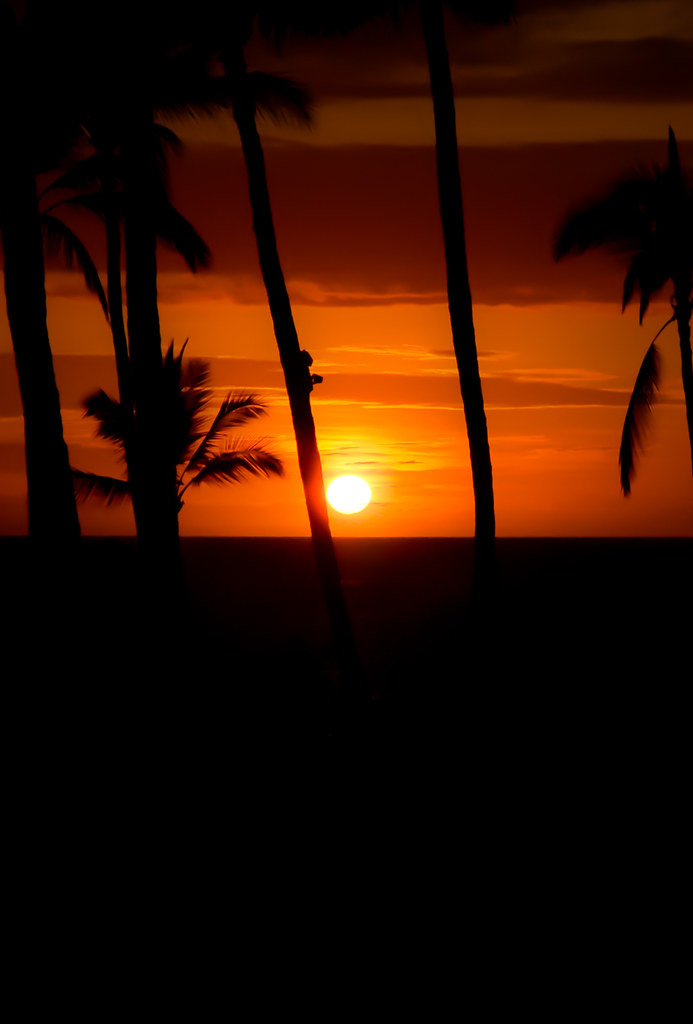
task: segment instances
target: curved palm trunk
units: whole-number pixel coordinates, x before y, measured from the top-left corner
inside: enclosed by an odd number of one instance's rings
[[[309,366],[300,347],[276,242],[262,144],[257,130],[253,103],[244,94],[242,85],[234,90],[233,113],[239,132],[247,171],[250,200],[260,266],[267,294],[288,395],[315,557],[330,620],[347,696],[354,696],[360,675],[358,660],[329,522],[322,469],[310,399],[312,385]],[[246,70],[242,49],[233,55],[233,79],[241,83]],[[225,61],[226,72],[229,78],[230,62]]]
[[[5,155],[0,172],[0,234],[4,255],[4,273],[6,304],[15,357],[24,416],[26,465],[28,492],[29,535],[38,541],[56,546],[74,544],[80,533],[67,448],[64,439],[59,395],[56,383],[47,327],[44,260],[35,179],[31,170],[23,163],[21,134],[8,133],[17,151]]]
[[[165,398],[162,383],[162,357],[157,295],[156,235],[152,213],[156,177],[151,110],[135,100],[128,108],[121,144],[123,170],[127,317],[135,422],[135,441],[129,457],[130,480],[139,547],[148,581],[158,599],[170,610],[183,594],[183,578],[178,526],[175,459],[167,457],[167,446],[161,444],[162,423],[166,422]],[[115,275],[110,284],[115,287]]]
[[[495,574],[495,518],[492,470],[486,418],[477,355],[465,241],[464,221],[453,90],[445,34],[442,5],[438,0],[421,0],[420,12],[426,48],[434,112],[439,199],[446,259],[448,300],[453,342],[458,369],[470,451],[475,505],[475,541],[474,588],[477,598],[487,595],[493,590]]]

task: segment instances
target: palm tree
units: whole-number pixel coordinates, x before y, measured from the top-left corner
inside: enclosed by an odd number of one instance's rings
[[[77,127],[69,94],[68,75],[59,75],[48,44],[52,20],[34,17],[34,5],[19,19],[9,3],[0,1],[0,102],[4,118],[3,131],[9,150],[0,162],[0,239],[3,248],[5,296],[24,416],[29,535],[43,546],[72,549],[80,533],[63,430],[59,395],[56,383],[47,326],[44,255],[37,199],[36,174],[50,167],[69,146]]]
[[[629,495],[634,468],[634,453],[640,444],[644,413],[649,410],[658,381],[659,358],[655,341],[669,323],[676,322],[680,346],[682,378],[691,455],[693,464],[693,371],[690,335],[690,325],[693,306],[693,179],[681,166],[675,134],[670,126],[668,141],[668,166],[632,173],[613,184],[603,196],[587,203],[568,215],[557,231],[554,243],[554,256],[558,261],[569,253],[582,253],[591,248],[603,246],[628,259],[629,264],[624,283],[622,306],[624,310],[638,290],[640,294],[639,320],[641,324],[652,298],[669,283],[674,288],[671,300],[673,315],[657,334],[648,349],[638,374],[625,419],[619,458],[623,495]]]
[[[271,1],[261,5],[261,25],[278,43],[292,32],[307,32],[314,35],[345,34],[365,22],[378,17],[395,17],[405,8],[416,7],[425,44],[434,115],[438,190],[446,264],[449,313],[470,451],[475,507],[474,593],[482,603],[493,591],[495,584],[495,516],[492,468],[486,418],[478,362],[468,270],[454,98],[444,21],[444,8],[471,22],[492,24],[509,22],[516,7],[514,0],[454,0],[445,4],[440,0],[366,0],[320,6],[300,2],[287,6]]]
[[[122,363],[129,373],[127,402],[135,410],[128,465],[140,556],[155,600],[163,600],[171,610],[184,593],[177,513],[176,466],[167,460],[166,449],[158,444],[158,428],[165,419],[165,389],[162,374],[162,355],[157,286],[157,230],[161,196],[159,156],[160,147],[155,124],[155,111],[176,115],[208,110],[215,105],[213,85],[207,73],[206,55],[187,43],[184,8],[160,2],[143,5],[130,0],[119,3],[88,4],[83,0],[70,0],[69,6],[78,10],[83,20],[82,35],[93,41],[84,58],[84,77],[89,85],[87,112],[105,138],[104,147],[111,154],[117,146],[121,195],[117,198],[123,226],[127,323],[118,325]],[[113,209],[108,214],[110,283],[118,289],[119,271],[116,255],[120,240]],[[115,185],[113,167],[107,163],[103,197],[114,205]],[[121,308],[115,291],[109,298],[113,311]],[[125,331],[129,358],[126,366],[124,356]]]
[[[121,227],[123,219],[123,201],[122,174],[117,142],[108,124],[90,117],[85,126],[85,137],[92,151],[53,180],[39,196],[39,201],[68,192],[66,197],[57,199],[39,213],[48,250],[53,254],[62,253],[68,266],[76,262],[83,274],[86,286],[97,295],[112,332],[120,403],[123,413],[134,421],[130,359],[124,318],[121,282]],[[177,135],[167,127],[154,124],[159,176],[155,214],[158,240],[179,253],[194,274],[199,268],[210,266],[211,254],[206,244],[189,221],[174,207],[169,198],[166,177],[166,148],[180,154],[183,147]],[[106,293],[103,288],[98,271],[81,239],[53,212],[62,206],[96,214],[104,223],[106,239]]]
[[[189,488],[207,484],[235,483],[251,476],[283,475],[282,461],[266,448],[264,441],[239,439],[228,443],[229,432],[266,413],[265,407],[254,394],[228,394],[209,425],[205,427],[206,411],[213,395],[209,383],[209,365],[201,360],[190,360],[183,366],[184,345],[176,357],[172,343],[163,360],[162,368],[166,394],[165,419],[160,425],[160,441],[167,449],[166,457],[171,459],[177,468],[176,480],[177,512],[183,507],[185,494]],[[100,390],[84,400],[86,415],[96,420],[98,435],[115,445],[125,462],[131,423],[121,403]],[[96,497],[110,504],[132,497],[131,480],[85,472],[73,469],[76,497],[81,500]]]
[[[63,221],[53,215],[53,210],[63,205],[87,208],[102,218],[105,226],[107,259],[106,266],[107,296],[104,304],[104,298],[85,276],[87,287],[96,291],[111,329],[120,399],[123,407],[133,413],[132,389],[127,338],[124,319],[121,280],[121,260],[122,186],[119,191],[117,168],[118,143],[108,118],[96,115],[87,117],[83,126],[85,139],[92,151],[51,182],[44,190],[39,199],[53,197],[67,191],[67,198],[58,199],[42,212],[42,221],[52,216],[55,222],[56,246],[62,244]]]
[[[438,191],[446,261],[449,314],[467,430],[475,501],[475,537],[474,592],[482,601],[493,592],[495,584],[495,514],[492,469],[488,433],[478,361],[468,269],[453,87],[446,41],[442,2],[438,0],[420,0],[419,11],[426,49],[434,113]],[[455,13],[487,22],[508,22],[516,4],[504,0],[490,3],[460,2],[447,4]]]
[[[250,37],[258,4],[237,5],[222,23],[223,38],[220,52],[227,92],[243,149],[259,261],[267,296],[290,406],[315,558],[328,611],[344,686],[343,694],[348,699],[360,693],[360,669],[329,521],[322,468],[310,398],[311,391],[318,378],[309,371],[313,359],[301,349],[277,246],[262,144],[256,122],[257,113],[262,110],[280,117],[289,112],[304,122],[308,120],[304,93],[296,84],[273,76],[247,71],[244,50]]]

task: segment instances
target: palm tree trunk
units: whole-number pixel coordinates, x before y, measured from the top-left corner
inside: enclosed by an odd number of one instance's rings
[[[135,425],[132,377],[124,317],[121,278],[121,249],[120,216],[115,189],[115,176],[109,172],[101,185],[106,233],[107,259],[107,292],[110,324],[114,350],[119,398],[125,421],[124,450],[128,480],[132,480],[134,469],[133,445],[135,434]]]
[[[60,404],[48,334],[43,247],[39,218],[35,177],[23,160],[21,135],[10,132],[14,153],[5,155],[0,172],[0,236],[5,257],[4,270],[6,304],[16,363],[24,417],[29,529],[30,536],[47,547],[74,546],[80,534],[67,448],[64,439]]]
[[[175,460],[161,435],[167,421],[162,369],[161,341],[157,297],[156,235],[153,216],[156,175],[151,109],[135,99],[128,107],[121,143],[124,195],[127,322],[136,428],[134,449],[130,454],[131,487],[139,546],[147,580],[156,597],[168,608],[174,607],[184,591],[178,525]]]
[[[675,288],[676,298],[676,319],[680,345],[682,378],[685,401],[688,432],[692,463],[693,467],[693,364],[691,344],[691,321],[690,282],[682,284],[677,284]]]
[[[434,112],[438,187],[446,260],[448,300],[453,342],[458,369],[470,451],[475,507],[475,539],[474,592],[481,599],[493,590],[495,575],[495,518],[492,470],[487,427],[476,346],[471,293],[469,283],[453,89],[446,43],[442,4],[437,0],[421,0],[420,12],[426,48]]]
[[[121,281],[121,249],[120,218],[116,203],[114,178],[110,174],[101,185],[106,233],[107,257],[107,290],[110,324],[114,349],[120,403],[124,411],[131,415],[133,406],[131,372],[123,310],[123,299]]]
[[[262,144],[256,127],[254,106],[243,90],[245,67],[242,46],[225,63],[226,74],[238,85],[233,90],[233,114],[239,131],[247,172],[250,199],[259,260],[267,295],[287,391],[297,447],[299,465],[304,491],[315,558],[329,616],[347,698],[358,695],[360,672],[353,635],[329,522],[322,469],[310,399],[312,384],[306,354],[301,351],[277,248]]]

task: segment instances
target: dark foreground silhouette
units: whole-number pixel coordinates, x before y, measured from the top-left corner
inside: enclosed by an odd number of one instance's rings
[[[677,835],[686,820],[690,611],[680,594],[693,566],[693,541],[499,541],[502,606],[485,630],[466,610],[474,543],[452,540],[339,541],[347,595],[374,698],[350,732],[339,725],[330,696],[335,668],[328,625],[308,540],[184,540],[191,605],[162,637],[147,633],[138,611],[133,541],[85,540],[85,558],[56,600],[33,581],[25,542],[5,539],[0,544],[5,587],[13,599],[4,621],[5,750],[12,824],[8,846],[17,857],[23,927],[34,928],[36,907],[55,966],[69,927],[91,939],[93,917],[114,948],[141,957],[149,973],[184,960],[186,977],[201,964],[226,978],[228,950],[263,1005],[298,997],[323,1020],[324,1007],[376,998],[441,1018],[452,999],[506,1010],[530,1003],[536,1020],[583,1019],[596,1002],[645,1006],[656,1020],[670,995],[661,982],[681,961],[674,925],[682,892]],[[113,985],[102,940],[84,943],[81,988],[100,1004],[128,999],[129,969]],[[167,982],[157,1000],[186,1001],[180,985]],[[190,1007],[193,1018],[207,997],[197,983]],[[376,974],[380,996],[362,988]],[[352,970],[354,956],[374,966]],[[173,651],[161,638],[177,636]]]
[[[500,540],[500,601],[484,621],[474,615],[470,600],[474,543],[455,539],[339,540],[346,592],[370,692],[364,720],[391,733],[444,732],[459,743],[476,710],[518,729],[562,731],[589,720],[590,727],[614,714],[634,713],[640,699],[659,701],[682,685],[690,668],[688,584],[693,566],[693,540]],[[171,631],[150,629],[151,608],[140,609],[135,541],[128,539],[86,538],[81,563],[67,570],[60,595],[46,593],[41,586],[42,567],[31,568],[26,539],[0,539],[7,593],[14,595],[6,627],[6,657],[17,664],[17,677],[40,688],[49,704],[56,698],[103,707],[106,723],[111,710],[152,706],[174,715],[177,702],[205,730],[254,735],[257,730],[291,745],[296,737],[326,738],[339,731],[333,699],[338,670],[308,539],[183,539],[189,605],[178,612],[172,645],[164,639]],[[301,581],[300,600],[291,593],[297,578]]]

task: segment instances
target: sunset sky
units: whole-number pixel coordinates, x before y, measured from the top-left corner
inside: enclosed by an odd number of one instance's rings
[[[670,311],[666,291],[638,325],[637,304],[620,313],[624,266],[607,254],[593,253],[554,264],[550,245],[557,224],[567,211],[637,165],[665,164],[668,125],[675,130],[683,162],[693,169],[693,5],[690,0],[520,1],[515,24],[474,31],[450,18],[448,40],[455,84],[471,284],[495,483],[497,530],[500,536],[693,536],[693,487],[675,325],[660,337],[664,378],[629,499],[619,492],[618,451],[626,406],[642,357]],[[325,381],[314,390],[314,411],[326,483],[345,472],[363,476],[371,486],[374,501],[355,517],[331,513],[335,536],[471,536],[473,505],[468,448],[447,310],[442,237],[437,202],[432,113],[423,45],[414,20],[397,26],[378,22],[341,41],[291,40],[279,55],[258,38],[247,51],[248,67],[283,72],[309,86],[314,100],[313,130],[261,122],[278,242],[301,342]],[[212,268],[192,276],[177,256],[160,250],[160,312],[163,343],[188,341],[187,355],[210,359],[219,401],[231,389],[258,391],[270,411],[254,433],[285,459],[286,477],[188,492],[180,520],[183,535],[309,535],[283,381],[255,249],[242,157],[233,120],[226,114],[200,121],[169,122],[187,143],[184,154],[171,160],[173,200],[204,237],[213,253]],[[47,277],[49,325],[71,462],[80,469],[118,470],[82,415],[81,400],[98,386],[116,394],[110,332],[97,302],[79,276],[52,262]],[[0,322],[0,533],[27,532],[21,408],[3,300]],[[131,514],[91,503],[79,505],[83,533],[133,533]],[[72,215],[70,221],[106,269],[100,228]]]

